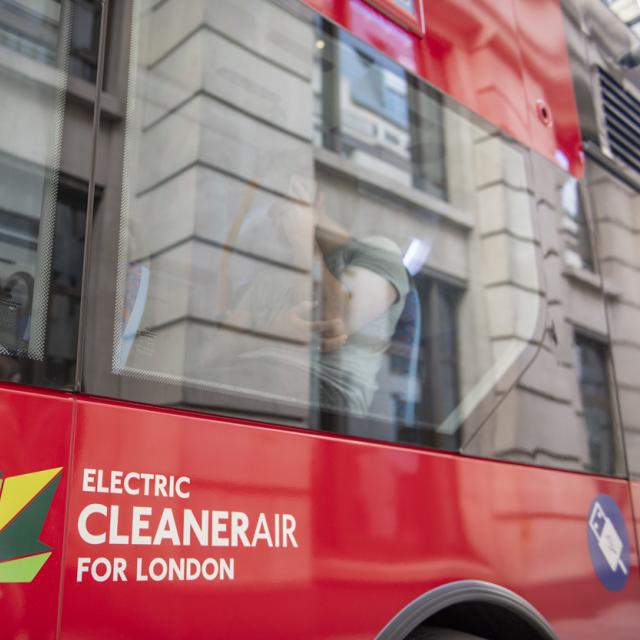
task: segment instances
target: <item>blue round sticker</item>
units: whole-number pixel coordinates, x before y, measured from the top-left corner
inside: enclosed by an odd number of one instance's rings
[[[590,506],[588,517],[588,544],[595,571],[602,584],[610,591],[619,591],[625,586],[630,572],[630,555],[629,540],[623,516],[616,502],[607,495],[602,494],[597,496]]]

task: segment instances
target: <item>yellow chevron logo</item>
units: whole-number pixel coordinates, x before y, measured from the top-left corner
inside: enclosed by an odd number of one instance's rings
[[[36,576],[51,554],[51,549],[38,540],[60,479],[63,467],[58,467],[25,474],[0,478],[0,583],[18,583],[31,582]]]

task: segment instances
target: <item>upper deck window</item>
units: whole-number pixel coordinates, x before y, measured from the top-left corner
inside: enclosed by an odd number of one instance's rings
[[[55,0],[49,0],[38,2],[29,2],[25,0],[0,0],[0,45],[7,47],[31,58],[47,64],[55,64],[58,57],[58,50],[60,46],[59,35],[62,23],[61,4]]]
[[[586,431],[578,421],[574,363],[562,347],[567,298],[542,266],[561,263],[558,220],[562,210],[578,232],[579,200],[564,175],[353,36],[319,19],[305,4],[281,0],[206,0],[206,11],[185,14],[182,1],[116,3],[112,19],[136,30],[113,29],[106,45],[118,48],[110,69],[116,86],[128,86],[126,122],[107,95],[96,149],[90,143],[92,104],[88,99],[64,102],[65,73],[0,43],[2,94],[8,113],[0,153],[0,347],[0,378],[82,389],[90,393],[392,441],[443,447],[580,469],[593,469]],[[91,253],[80,381],[74,368],[90,153],[95,154],[100,198],[93,199]],[[96,39],[92,3],[62,2],[58,35],[78,23],[78,46]],[[70,63],[72,37],[53,46],[62,69]],[[535,235],[532,213],[537,202],[542,234]],[[69,10],[81,4],[89,10],[73,20]],[[406,38],[402,30],[380,18],[377,22]],[[578,326],[600,317],[590,309]],[[558,439],[555,424],[565,425],[564,438]]]
[[[461,428],[505,371],[522,366],[529,356],[542,307],[525,152],[355,37],[303,11],[289,13],[276,3],[251,0],[259,20],[248,21],[246,4],[212,0],[203,19],[208,28],[176,19],[182,4],[171,0],[149,8],[137,3],[135,54],[126,132],[122,197],[100,212],[101,244],[119,245],[117,265],[103,258],[93,267],[97,280],[88,306],[98,325],[111,312],[114,325],[107,341],[89,326],[85,388],[99,394],[112,379],[123,397],[212,411],[389,440],[457,447],[463,439]],[[96,293],[115,289],[112,299]],[[517,220],[517,232],[511,231],[509,219]]]

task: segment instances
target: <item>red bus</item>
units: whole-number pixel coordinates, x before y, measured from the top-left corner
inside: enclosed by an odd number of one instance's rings
[[[118,0],[0,0],[0,507],[0,608],[3,638],[255,638],[561,640],[636,639],[640,625],[637,537],[640,479],[640,311],[640,81],[635,31],[598,0]]]

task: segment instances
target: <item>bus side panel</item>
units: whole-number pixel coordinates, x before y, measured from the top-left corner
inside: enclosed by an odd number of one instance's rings
[[[588,546],[588,522],[594,500],[604,493],[617,502],[631,533],[631,512],[626,482],[295,431],[84,399],[79,401],[71,494],[62,627],[64,638],[265,638],[372,639],[396,613],[418,596],[449,581],[473,579],[497,583],[520,594],[545,615],[563,639],[601,640],[603,634],[623,640],[636,638],[640,622],[640,602],[635,545],[631,540],[628,581],[619,592],[608,591],[595,574]]]
[[[56,633],[61,576],[70,440],[73,412],[73,400],[68,397],[14,388],[0,388],[0,470],[2,474],[0,489],[0,618],[1,638],[54,638]]]
[[[556,0],[514,0],[517,18],[524,82],[529,119],[531,146],[542,155],[559,163],[562,168],[579,177],[584,173],[584,163],[577,107],[560,3]]]
[[[359,38],[380,50],[410,71],[417,74],[539,153],[580,177],[584,167],[580,144],[580,129],[566,45],[560,0],[514,0],[510,1],[478,0],[463,3],[458,0],[424,0],[425,36],[417,35],[387,17],[366,0],[305,0],[306,4],[347,29]],[[550,120],[541,121],[541,107],[547,109]]]

